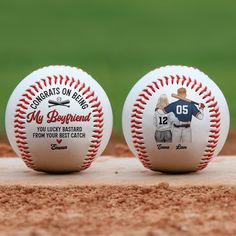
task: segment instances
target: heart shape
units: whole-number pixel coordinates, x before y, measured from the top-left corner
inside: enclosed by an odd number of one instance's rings
[[[56,140],[59,145],[62,141],[62,139],[56,139]]]

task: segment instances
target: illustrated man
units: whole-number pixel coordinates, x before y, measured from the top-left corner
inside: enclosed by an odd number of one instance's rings
[[[171,112],[173,112],[176,117],[179,121],[174,123],[173,127],[172,136],[173,134],[172,140],[173,142],[178,143],[185,143],[192,142],[192,138],[191,125],[193,115],[197,119],[201,120],[205,117],[203,111],[205,107],[204,104],[200,104],[198,109],[195,104],[194,104],[188,101],[184,100],[187,96],[187,92],[185,88],[179,88],[177,91],[178,97],[180,97],[181,98],[177,101],[170,104],[162,110],[165,114],[167,114]]]

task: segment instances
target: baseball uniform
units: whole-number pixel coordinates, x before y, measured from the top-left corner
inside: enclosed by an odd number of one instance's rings
[[[202,112],[193,104],[189,102],[181,100],[176,101],[170,104],[165,108],[163,110],[164,112],[168,114],[168,113],[173,112],[178,119],[180,121],[174,124],[172,135],[173,133],[173,142],[180,143],[191,142],[192,140],[191,125],[192,118],[193,116],[199,119],[200,115],[202,115]]]
[[[155,138],[156,142],[159,143],[163,143],[167,142],[168,143],[172,142],[172,134],[171,130],[174,122],[178,120],[177,119],[173,113],[163,114],[160,113],[159,110],[156,110],[154,115],[153,122],[154,126],[156,127]]]

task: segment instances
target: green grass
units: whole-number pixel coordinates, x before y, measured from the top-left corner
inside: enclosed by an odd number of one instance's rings
[[[0,132],[4,132],[4,114],[6,103],[10,94],[19,81],[32,71],[40,67],[51,64],[66,64],[79,66],[90,74],[103,86],[111,100],[114,114],[114,126],[117,131],[121,132],[121,111],[126,96],[134,83],[142,76],[150,70],[165,64],[182,64],[191,65],[199,68],[212,77],[222,89],[229,103],[231,112],[231,127],[236,127],[236,117],[235,94],[236,82],[235,76],[236,68],[236,2],[228,0],[224,1],[202,0],[195,1],[179,0],[149,0],[145,1],[135,0],[121,0],[117,1],[103,0],[69,0],[65,1],[59,0],[42,0],[38,1],[26,0],[16,1],[0,0],[0,126]]]

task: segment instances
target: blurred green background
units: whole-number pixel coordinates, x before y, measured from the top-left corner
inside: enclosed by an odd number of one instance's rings
[[[235,97],[236,81],[235,77],[236,67],[236,1],[230,0],[221,1],[200,0],[194,1],[188,0],[148,0],[144,1],[136,0],[121,0],[117,1],[105,0],[69,0],[65,1],[57,0],[42,0],[38,1],[28,0],[0,0],[0,112],[0,132],[4,135],[4,114],[7,101],[14,87],[28,74],[40,67],[51,64],[64,64],[78,66],[89,73],[103,86],[111,100],[114,114],[114,126],[117,132],[121,132],[121,113],[124,100],[134,83],[147,72],[157,67],[168,64],[184,64],[197,67],[206,73],[221,87],[228,101],[231,112],[231,127],[236,128],[236,112]]]

